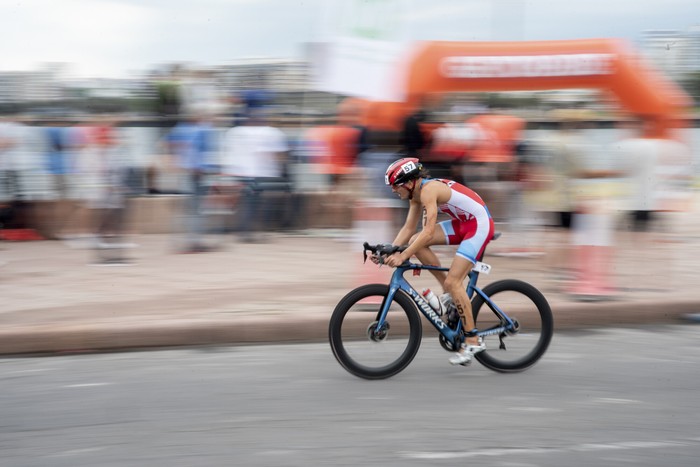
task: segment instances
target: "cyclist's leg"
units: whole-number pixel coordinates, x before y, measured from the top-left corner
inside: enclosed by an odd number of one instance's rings
[[[450,244],[458,243],[459,245],[445,282],[445,290],[450,293],[459,313],[465,331],[470,331],[475,328],[475,324],[472,313],[471,304],[465,288],[464,282],[477,260],[482,255],[486,245],[492,237],[494,228],[493,222],[490,218],[489,221],[479,225],[475,221],[461,222],[454,221],[444,228],[449,228],[453,230],[447,230],[447,239]],[[467,344],[475,345],[479,342],[475,336],[467,339]]]
[[[445,279],[444,286],[445,291],[450,294],[457,309],[465,331],[470,331],[475,328],[475,324],[472,313],[471,304],[465,288],[464,283],[474,263],[464,256],[457,254],[454,259]],[[467,344],[476,344],[478,341],[476,337],[467,338]]]
[[[443,245],[447,244],[447,239],[444,230],[441,228],[437,228],[434,233],[427,246],[422,248],[415,253],[415,255],[422,264],[429,265],[441,266],[440,260],[434,252],[430,248],[430,246],[437,245]],[[444,284],[447,274],[443,271],[437,271],[431,270],[430,272],[436,279],[444,290]],[[409,242],[409,244],[413,243],[419,234],[418,233],[413,235]],[[440,226],[441,223],[437,225]]]

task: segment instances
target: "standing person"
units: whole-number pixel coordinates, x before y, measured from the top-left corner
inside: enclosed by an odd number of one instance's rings
[[[486,349],[483,341],[472,334],[475,327],[470,301],[463,283],[494,234],[494,222],[485,204],[479,195],[467,187],[447,179],[432,179],[417,158],[402,158],[392,163],[385,172],[385,183],[403,200],[409,200],[409,208],[405,222],[393,242],[394,245],[410,244],[407,249],[386,259],[386,265],[397,267],[415,255],[423,264],[440,265],[439,259],[429,247],[435,245],[459,245],[456,255],[448,272],[431,271],[443,288],[444,292],[450,295],[458,311],[467,337],[460,350],[449,360],[452,365],[467,364],[472,360],[473,355]],[[453,219],[437,223],[438,211],[448,215]],[[413,233],[423,212],[423,228],[419,233]]]
[[[205,176],[209,165],[208,157],[213,149],[213,128],[204,114],[197,113],[175,126],[168,136],[168,142],[170,149],[170,153],[176,156],[178,165],[184,176],[184,190],[188,195],[185,208],[186,245],[183,252],[188,253],[196,253],[208,251],[208,247],[204,245],[201,238],[204,228],[204,221],[201,207],[203,198],[206,193]]]
[[[83,188],[91,229],[94,236],[94,245],[97,256],[95,265],[121,265],[129,263],[121,251],[131,245],[122,241],[126,228],[126,198],[127,192],[126,175],[127,171],[116,120],[108,115],[97,120],[95,124],[86,128],[89,144],[87,150],[83,151],[80,174],[83,178]]]
[[[627,184],[626,195],[623,206],[631,232],[626,233],[622,246],[631,246],[627,253],[630,257],[628,261],[639,263],[631,270],[645,273],[645,264],[667,262],[665,247],[669,239],[659,238],[666,229],[666,233],[681,231],[680,226],[662,225],[672,219],[682,223],[681,213],[686,210],[691,181],[694,173],[691,154],[687,146],[678,140],[646,137],[650,130],[650,125],[655,123],[652,116],[644,116],[630,119],[621,123],[631,132],[627,137],[615,143],[611,149],[622,163],[621,168]],[[648,252],[643,258],[636,253],[641,250]],[[632,278],[637,282],[641,279],[637,277]]]
[[[20,126],[11,119],[0,117],[0,231],[11,227],[20,213],[21,201],[20,171],[18,169],[21,161],[18,153],[22,144],[22,132]],[[0,260],[0,265],[5,264]]]
[[[420,157],[425,158],[429,156],[432,148],[432,138],[430,132],[427,132],[424,127],[428,123],[434,123],[434,113],[440,108],[441,102],[441,97],[437,94],[428,94],[421,96],[413,96],[413,100],[418,101],[418,107],[404,119],[400,136],[400,141],[402,145],[404,153],[409,157]]]
[[[551,216],[551,228],[547,233],[547,250],[546,255],[547,269],[551,271],[551,280],[569,282],[575,277],[573,243],[574,218],[577,207],[578,180],[582,178],[586,163],[591,158],[592,146],[584,135],[587,114],[573,109],[563,109],[555,114],[559,121],[559,129],[546,140],[547,154],[546,168],[549,188],[546,205],[542,208]]]
[[[52,229],[54,237],[64,237],[76,227],[68,224],[75,219],[76,205],[74,199],[75,153],[83,145],[83,136],[81,130],[75,127],[72,122],[63,122],[54,120],[50,122],[45,131],[47,147],[47,170],[53,180],[53,189],[56,203],[52,217],[53,223]]]
[[[53,180],[53,187],[55,195],[59,199],[65,199],[68,195],[68,185],[67,176],[70,171],[70,162],[68,159],[68,146],[70,146],[67,128],[61,123],[57,121],[51,121],[45,131],[47,142],[47,168]]]
[[[403,151],[409,156],[423,156],[422,152],[427,146],[426,138],[421,128],[421,124],[426,123],[428,115],[426,109],[420,107],[414,112],[407,116],[403,123],[403,127],[401,133],[401,140],[403,147]]]
[[[51,216],[51,224],[50,229],[53,237],[60,237],[64,235],[65,223],[64,219],[70,218],[69,212],[73,209],[69,206],[69,180],[68,178],[72,168],[68,148],[70,145],[68,129],[60,122],[51,120],[45,130],[45,136],[47,145],[46,162],[47,171],[51,178],[52,182],[53,195],[55,200],[55,216]]]
[[[20,169],[21,165],[20,149],[22,145],[23,131],[22,126],[13,119],[5,117],[0,117],[0,198],[5,198],[6,201],[13,201],[18,199],[21,191]]]
[[[261,200],[264,192],[274,190],[289,190],[285,160],[288,148],[286,135],[280,130],[267,124],[261,112],[252,112],[243,125],[230,128],[225,135],[222,163],[224,174],[240,180],[243,186],[241,199],[240,228],[242,240],[248,242],[260,240],[260,237],[252,237],[260,215],[267,222],[270,210],[268,205],[263,206]],[[288,214],[285,206],[284,217]]]

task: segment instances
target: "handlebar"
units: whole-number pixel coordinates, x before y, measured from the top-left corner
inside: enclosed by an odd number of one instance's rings
[[[401,252],[407,249],[408,245],[399,246],[391,244],[381,244],[371,245],[367,242],[364,242],[363,247],[363,251],[364,263],[367,259],[367,253],[368,251],[379,256],[379,260],[380,264],[383,264],[383,258],[391,255],[397,252]]]

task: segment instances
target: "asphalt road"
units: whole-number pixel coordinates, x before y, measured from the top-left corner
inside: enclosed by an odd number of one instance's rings
[[[700,463],[699,326],[689,325],[658,328],[616,329],[574,333],[557,333],[547,354],[536,366],[521,374],[500,375],[475,364],[468,368],[449,366],[446,354],[433,339],[425,341],[416,359],[404,372],[386,381],[365,381],[347,374],[335,361],[327,344],[228,347],[122,353],[0,359],[0,453],[3,466],[356,466],[360,465],[411,466],[472,464],[482,466],[696,466]]]

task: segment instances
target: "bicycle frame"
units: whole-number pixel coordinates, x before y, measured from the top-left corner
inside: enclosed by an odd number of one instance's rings
[[[465,337],[460,319],[454,330],[449,327],[432,308],[424,298],[404,277],[404,273],[409,270],[419,271],[424,270],[449,271],[449,268],[445,267],[419,264],[407,262],[397,267],[392,275],[389,285],[389,291],[382,304],[377,319],[377,329],[382,329],[385,324],[390,305],[396,293],[401,290],[407,294],[416,304],[418,309],[439,332],[450,342],[457,346],[461,344]],[[474,334],[479,337],[505,333],[511,331],[516,327],[512,319],[493,302],[476,284],[480,272],[472,270],[469,274],[469,282],[467,286],[467,294],[470,301],[475,293],[481,296],[489,307],[500,319],[501,325],[482,330],[477,330]]]

